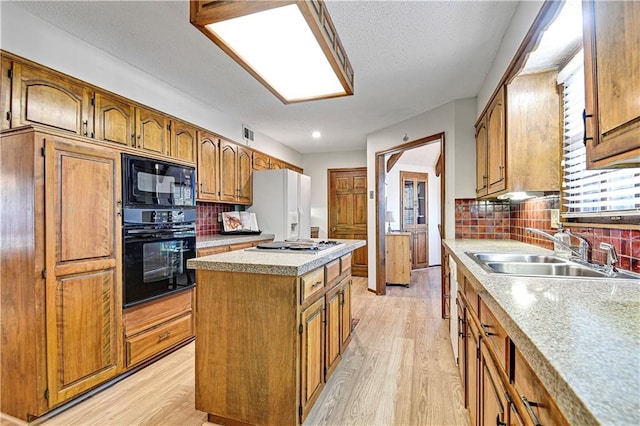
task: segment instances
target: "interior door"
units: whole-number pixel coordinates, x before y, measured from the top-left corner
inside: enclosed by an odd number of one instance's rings
[[[351,169],[328,169],[329,184],[328,205],[328,238],[347,239],[358,239],[367,241],[367,187],[366,168],[353,168]],[[353,252],[352,265],[352,276],[367,276],[367,244]]]
[[[428,245],[428,174],[424,173],[400,171],[401,193],[401,222],[403,230],[412,234],[411,251],[412,269],[425,268],[429,266]]]

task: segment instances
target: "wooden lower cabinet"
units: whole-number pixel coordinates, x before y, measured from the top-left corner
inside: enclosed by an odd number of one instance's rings
[[[487,425],[506,426],[508,421],[509,409],[506,397],[506,390],[498,373],[496,365],[483,344],[481,356],[481,368],[480,372],[481,378],[480,384],[481,388],[480,393],[482,400],[480,406],[482,407],[481,412],[482,425]]]
[[[478,416],[479,410],[479,375],[480,353],[480,346],[479,329],[475,321],[467,313],[466,344],[465,356],[466,366],[466,379],[465,383],[467,398],[467,407],[471,426],[480,425]]]
[[[259,244],[267,242],[272,241],[271,239],[265,239],[263,240],[258,240],[254,241],[222,245],[209,247],[201,248],[197,250],[197,254],[199,257],[222,253],[230,251],[239,250],[254,247]]]
[[[390,233],[385,235],[385,262],[386,284],[401,284],[407,286],[410,284],[412,263],[411,257],[412,239],[412,233],[406,232],[400,233]]]
[[[318,397],[324,386],[324,371],[325,299],[322,297],[302,312],[301,317],[302,332],[301,335],[301,358],[300,362],[301,380],[301,414],[304,418],[311,409],[315,401]]]
[[[3,134],[0,139],[1,165],[4,174],[14,182],[3,186],[3,195],[13,202],[2,204],[2,217],[13,217],[0,227],[1,239],[13,243],[3,247],[2,266],[0,274],[2,297],[2,412],[23,420],[32,420],[80,394],[114,377],[122,371],[121,336],[120,224],[116,207],[120,198],[120,158],[118,152],[88,144],[71,136],[30,128],[23,128]]]
[[[326,382],[335,369],[351,338],[351,285],[352,281],[351,277],[346,277],[340,284],[336,286],[326,294],[326,312],[325,367],[324,372]]]

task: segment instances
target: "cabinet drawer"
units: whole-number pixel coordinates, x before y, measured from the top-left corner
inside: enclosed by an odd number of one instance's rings
[[[464,286],[463,284],[464,295],[468,302],[468,306],[475,315],[478,316],[479,307],[478,306],[478,294],[476,290],[473,286],[469,281],[465,275],[464,278]],[[459,271],[457,276],[463,276],[463,274]]]
[[[352,258],[352,254],[350,253],[341,257],[341,273],[346,271],[350,269],[351,268]]]
[[[222,245],[224,246],[218,246],[203,248],[199,249],[197,254],[199,257],[222,253],[227,252],[230,250],[230,246],[226,245]]]
[[[525,404],[525,406],[529,405],[525,413],[520,413],[520,416],[524,418],[528,417],[532,422],[535,422],[534,415],[540,424],[545,425],[567,425],[567,422],[554,401],[518,349],[516,348],[515,352],[514,373],[514,380],[513,384],[516,391],[518,393],[517,398],[521,399]]]
[[[507,372],[508,358],[509,338],[507,334],[483,300],[480,297],[480,306],[479,317],[482,329],[481,332],[485,340],[498,357],[498,360],[503,371]]]
[[[300,277],[301,297],[301,303],[308,299],[313,295],[322,291],[323,290],[325,281],[324,280],[324,267],[321,267],[307,273]]]
[[[124,313],[124,322],[125,336],[130,336],[165,322],[173,318],[183,315],[188,312],[192,311],[192,298],[193,290],[188,290],[143,304],[141,305],[126,309]]]
[[[335,259],[337,260],[332,261],[325,265],[326,275],[326,279],[327,285],[333,284],[336,279],[340,276],[340,259]]]
[[[126,353],[126,362],[128,367],[146,359],[192,336],[193,335],[192,324],[192,316],[189,314],[171,321],[129,338],[125,339]]]

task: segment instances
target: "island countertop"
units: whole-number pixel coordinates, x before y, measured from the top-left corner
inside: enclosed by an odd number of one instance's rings
[[[551,253],[542,248],[514,241],[482,240],[444,240],[445,245],[456,261],[458,267],[475,278],[473,285],[492,311],[530,364],[571,424],[640,424],[640,282],[636,280],[616,280],[579,278],[573,279],[529,277],[519,277],[487,272],[468,256],[465,252],[494,252]]]
[[[260,233],[262,234],[235,235],[225,234],[219,234],[202,236],[198,236],[196,240],[196,249],[202,249],[240,243],[268,240],[273,240],[276,235],[272,234]]]
[[[187,261],[187,267],[193,269],[217,271],[239,272],[261,274],[298,276],[310,271],[359,248],[367,243],[363,240],[336,240],[345,244],[312,253],[294,253],[288,252],[282,253],[271,251],[262,251],[251,249],[240,250],[194,258]]]

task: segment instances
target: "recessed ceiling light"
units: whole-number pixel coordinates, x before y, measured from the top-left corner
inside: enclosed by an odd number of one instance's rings
[[[321,136],[321,135],[320,131],[313,131],[312,133],[312,137],[315,139],[319,139]]]

